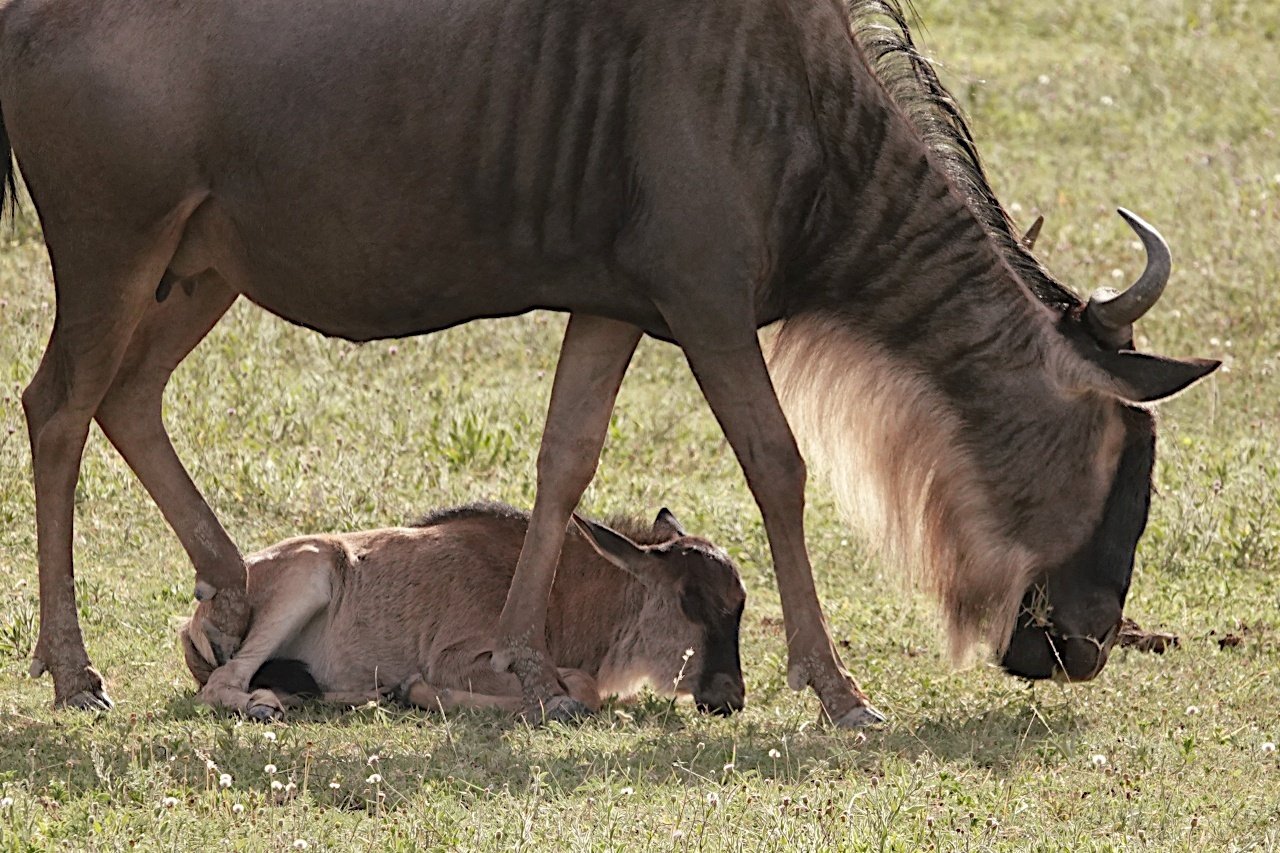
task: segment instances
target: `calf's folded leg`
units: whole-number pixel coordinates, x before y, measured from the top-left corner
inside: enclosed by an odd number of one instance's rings
[[[334,551],[338,546],[320,541],[306,540],[292,543],[266,559],[277,565],[259,566],[251,583],[271,584],[271,588],[254,597],[260,604],[255,607],[249,631],[235,657],[212,673],[199,695],[202,701],[212,706],[226,708],[264,720],[277,719],[283,715],[283,704],[272,690],[264,688],[250,691],[250,682],[262,664],[272,658],[318,614],[327,608],[331,600],[334,563],[341,556]]]

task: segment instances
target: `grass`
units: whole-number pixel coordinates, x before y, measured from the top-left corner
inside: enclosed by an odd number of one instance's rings
[[[810,541],[821,593],[846,659],[892,723],[864,738],[815,726],[817,700],[785,689],[779,609],[760,521],[738,470],[675,349],[645,341],[624,387],[600,470],[584,504],[593,513],[673,507],[688,527],[722,542],[742,565],[751,595],[743,633],[750,708],[730,720],[708,719],[652,698],[573,728],[528,729],[482,713],[439,718],[384,708],[301,713],[271,730],[212,715],[196,704],[173,637],[174,621],[190,612],[191,569],[138,482],[95,430],[77,494],[78,589],[89,648],[120,708],[103,718],[49,711],[50,683],[24,677],[36,629],[36,567],[29,462],[18,394],[33,372],[52,319],[53,292],[43,247],[28,221],[0,246],[0,798],[0,849],[284,849],[544,848],[549,849],[1274,849],[1280,846],[1280,762],[1261,745],[1280,740],[1280,449],[1280,281],[1279,6],[1230,0],[1075,0],[1050,6],[999,0],[974,5],[918,0],[926,40],[973,121],[998,193],[1024,223],[1046,214],[1038,255],[1081,292],[1135,272],[1142,259],[1112,207],[1128,205],[1158,225],[1175,247],[1176,276],[1158,310],[1141,325],[1142,347],[1172,354],[1224,357],[1228,365],[1211,381],[1163,407],[1156,501],[1130,596],[1129,615],[1181,634],[1182,646],[1161,657],[1121,652],[1089,687],[1024,686],[981,664],[959,672],[947,668],[928,602],[903,592],[842,524],[820,486],[811,490]],[[358,347],[322,339],[239,304],[179,372],[168,395],[168,417],[181,457],[246,551],[302,531],[345,530],[398,522],[436,505],[485,497],[530,504],[536,446],[563,317],[544,315],[478,323],[427,338]],[[1219,647],[1226,631],[1243,638],[1238,646]]]

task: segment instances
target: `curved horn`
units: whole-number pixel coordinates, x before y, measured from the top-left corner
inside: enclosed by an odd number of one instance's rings
[[[1091,295],[1084,313],[1091,329],[1104,342],[1124,344],[1131,338],[1131,326],[1158,301],[1168,281],[1171,270],[1171,255],[1168,245],[1158,231],[1142,219],[1126,209],[1120,208],[1118,212],[1140,238],[1147,255],[1147,267],[1137,281],[1123,292],[1117,293],[1107,288],[1101,288]]]

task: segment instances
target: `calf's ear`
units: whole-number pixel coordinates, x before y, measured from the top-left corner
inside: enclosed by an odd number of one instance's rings
[[[676,517],[668,508],[664,507],[659,511],[653,525],[654,535],[659,535],[666,539],[675,539],[687,535],[685,530]]]
[[[184,660],[190,672],[200,686],[204,687],[216,666],[201,654],[192,638],[190,620],[179,629],[179,635],[183,650]]]
[[[574,513],[572,517],[574,523],[596,552],[610,563],[644,582],[648,582],[651,577],[648,567],[649,555],[645,550],[625,536],[600,523],[592,521]]]

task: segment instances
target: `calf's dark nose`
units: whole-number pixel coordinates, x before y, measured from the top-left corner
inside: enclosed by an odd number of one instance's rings
[[[722,716],[727,716],[745,708],[745,686],[741,679],[727,673],[717,673],[708,679],[705,688],[695,696],[695,702],[699,710],[704,713],[711,713]]]

